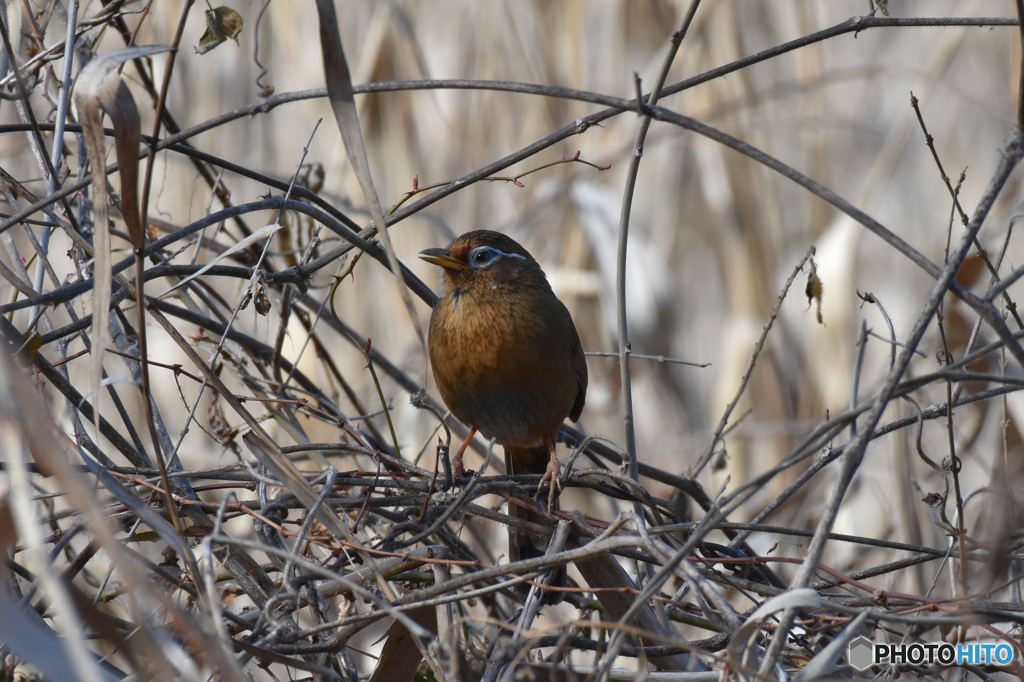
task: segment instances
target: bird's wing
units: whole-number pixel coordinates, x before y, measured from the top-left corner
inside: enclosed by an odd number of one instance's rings
[[[574,422],[578,421],[583,409],[585,402],[588,383],[588,371],[586,362],[586,358],[577,334],[573,327],[574,347],[572,353],[571,366],[577,381],[578,390],[574,404],[569,414],[569,418]]]

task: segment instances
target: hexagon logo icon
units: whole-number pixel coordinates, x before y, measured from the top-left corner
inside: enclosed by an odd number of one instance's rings
[[[873,663],[873,646],[872,642],[863,636],[859,636],[850,643],[848,647],[848,662],[855,668],[862,671]]]

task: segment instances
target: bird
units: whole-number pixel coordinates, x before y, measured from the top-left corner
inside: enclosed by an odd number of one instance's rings
[[[452,463],[457,472],[461,471],[463,453],[477,431],[503,446],[508,474],[543,474],[538,489],[538,503],[554,510],[560,465],[554,448],[559,428],[567,417],[578,422],[585,404],[588,381],[586,358],[575,326],[567,307],[556,297],[538,261],[514,239],[496,231],[478,230],[461,235],[443,248],[430,248],[420,252],[420,258],[443,269],[443,293],[431,312],[428,336],[428,350],[435,382],[446,407],[471,430]],[[509,562],[543,555],[547,543],[509,526]],[[509,515],[546,526],[542,517],[510,502]],[[563,566],[551,583],[565,585],[566,578]],[[560,593],[546,593],[545,604],[560,601]]]

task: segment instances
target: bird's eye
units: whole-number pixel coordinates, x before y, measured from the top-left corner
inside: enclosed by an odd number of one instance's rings
[[[472,263],[476,266],[484,266],[493,261],[496,255],[495,251],[488,247],[481,247],[474,250],[471,254]]]

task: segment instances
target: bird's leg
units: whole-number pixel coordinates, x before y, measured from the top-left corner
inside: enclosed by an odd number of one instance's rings
[[[477,432],[477,428],[472,426],[470,431],[463,443],[457,452],[452,462],[453,474],[454,478],[460,478],[465,476],[466,472],[463,465],[463,459],[464,453]]]
[[[550,454],[550,459],[545,473],[538,485],[538,495],[547,483],[549,490],[547,504],[547,510],[550,514],[554,508],[556,494],[556,490],[560,491],[561,487],[559,479],[561,466],[556,453],[555,444],[549,435],[544,436],[544,442]]]

